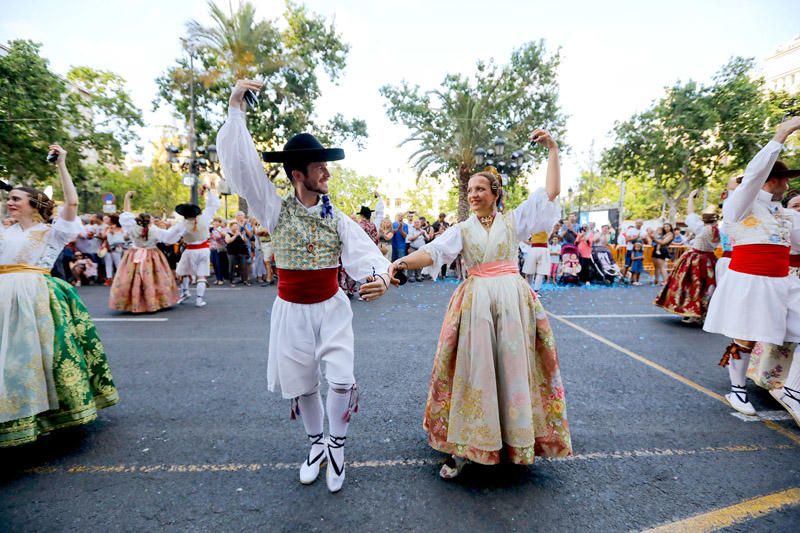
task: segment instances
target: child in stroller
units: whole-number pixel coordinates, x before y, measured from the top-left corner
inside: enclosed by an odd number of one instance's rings
[[[572,244],[563,244],[561,251],[561,275],[558,279],[558,285],[565,285],[571,284],[580,285],[579,275],[581,268],[580,262],[578,258],[578,250],[576,246]]]

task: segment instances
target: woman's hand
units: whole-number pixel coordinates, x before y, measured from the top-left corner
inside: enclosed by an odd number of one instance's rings
[[[544,146],[549,149],[556,149],[559,147],[547,130],[538,128],[534,130],[530,135],[529,138],[531,141]]]
[[[383,295],[388,289],[388,284],[386,280],[386,275],[377,275],[367,277],[367,283],[361,285],[359,292],[360,296],[366,301],[372,301]]]
[[[399,260],[398,261],[391,263],[388,270],[389,280],[392,285],[399,287],[400,285],[400,280],[395,276],[396,272],[406,270],[407,266],[405,261]]]
[[[57,165],[64,165],[65,163],[67,152],[64,148],[57,144],[50,144],[49,147],[49,153],[56,153],[58,156],[56,162]]]

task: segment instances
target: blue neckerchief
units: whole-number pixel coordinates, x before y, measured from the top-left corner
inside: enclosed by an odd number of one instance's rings
[[[321,217],[324,218],[328,217],[333,218],[333,210],[328,195],[322,195],[322,200]]]

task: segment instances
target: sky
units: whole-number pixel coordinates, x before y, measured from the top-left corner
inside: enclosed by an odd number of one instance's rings
[[[397,146],[409,132],[387,120],[379,87],[405,80],[426,89],[436,89],[447,73],[470,73],[479,59],[506,63],[512,51],[528,41],[544,39],[548,50],[561,52],[560,103],[568,118],[565,140],[571,150],[563,155],[562,173],[565,187],[574,184],[579,174],[609,143],[609,133],[614,123],[646,108],[669,85],[690,79],[707,82],[728,59],[737,55],[755,58],[760,65],[779,46],[800,35],[800,2],[793,0],[664,1],[652,2],[614,0],[558,2],[495,0],[491,2],[418,0],[308,0],[305,4],[311,10],[332,19],[350,49],[347,66],[337,85],[325,82],[317,110],[321,119],[337,113],[367,120],[369,138],[363,151],[346,144],[347,165],[364,174],[384,176],[388,170],[406,167],[411,150]],[[155,80],[181,53],[180,40],[188,20],[209,21],[206,0],[133,0],[125,1],[73,0],[67,3],[48,0],[0,0],[0,42],[24,37],[42,43],[42,52],[56,72],[63,74],[72,66],[83,65],[114,71],[125,78],[135,103],[143,110],[148,127],[141,132],[144,146],[159,135],[163,125],[180,125],[167,109],[154,111]],[[259,16],[278,18],[285,7],[281,0],[254,0]]]

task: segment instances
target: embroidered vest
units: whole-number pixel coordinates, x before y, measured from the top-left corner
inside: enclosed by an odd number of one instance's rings
[[[760,190],[749,215],[739,222],[725,224],[725,229],[735,246],[755,244],[770,244],[784,246],[790,246],[790,233],[793,226],[793,222],[791,214],[781,206],[779,202],[772,202],[770,194]]]
[[[209,239],[209,230],[208,225],[198,218],[199,219],[191,219],[185,220],[182,222],[185,226],[186,230],[183,236],[185,242],[191,244],[201,243]],[[196,220],[196,230],[195,227],[195,220]]]
[[[321,204],[317,209],[307,210],[292,194],[283,199],[277,225],[272,234],[272,242],[277,268],[293,270],[315,270],[338,267],[341,253],[341,242],[337,228],[338,217],[344,216],[334,207],[333,217],[322,218],[320,214]],[[313,245],[313,253],[309,252],[309,244]]]

